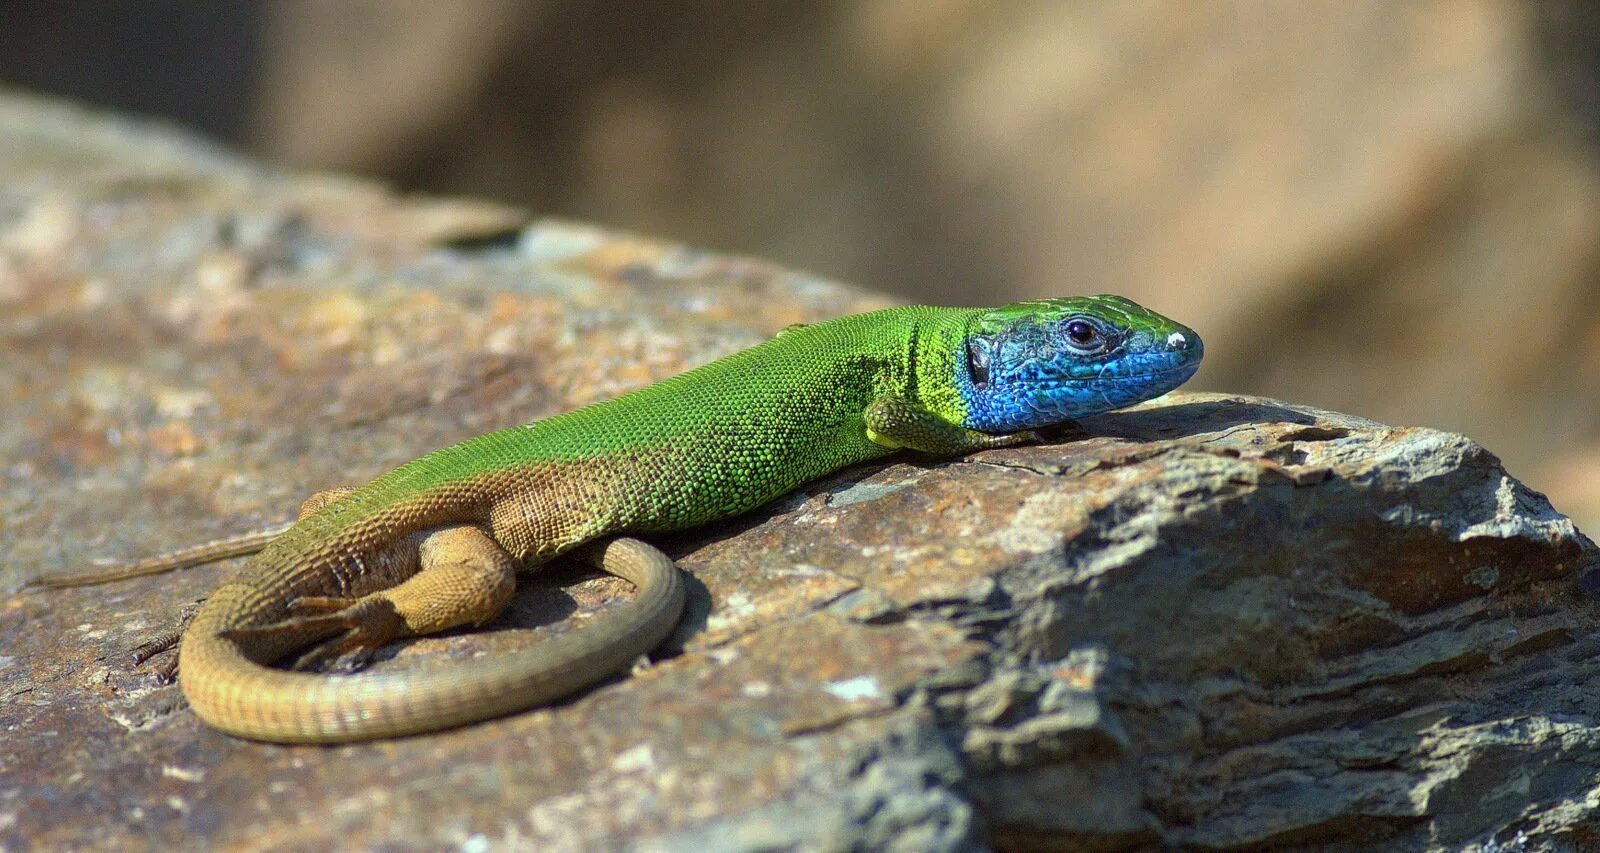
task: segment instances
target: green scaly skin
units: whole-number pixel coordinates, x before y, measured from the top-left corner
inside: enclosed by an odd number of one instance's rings
[[[749,510],[824,474],[906,448],[947,456],[1030,438],[1025,430],[1164,394],[1198,368],[1201,347],[1193,331],[1117,297],[1078,297],[986,309],[901,307],[788,330],[766,343],[610,401],[469,440],[417,459],[360,488],[309,502],[298,523],[273,541],[207,601],[183,636],[178,666],[184,692],[198,715],[214,727],[241,736],[274,741],[342,741],[391,736],[448,727],[542,704],[607,676],[663,640],[679,616],[684,595],[678,574],[663,555],[636,540],[622,539],[593,557],[640,588],[637,596],[592,627],[524,652],[411,671],[329,675],[271,667],[285,655],[313,647],[296,665],[327,663],[353,669],[391,638],[484,622],[510,599],[511,573],[609,536],[697,526]],[[1081,352],[1069,338],[1086,324],[1099,336],[1100,352]]]

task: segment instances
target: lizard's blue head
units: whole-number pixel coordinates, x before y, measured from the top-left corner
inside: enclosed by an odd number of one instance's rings
[[[965,426],[985,432],[1002,433],[1038,427],[1119,408],[1165,394],[1181,385],[1197,371],[1203,355],[1202,341],[1191,329],[1118,296],[1104,295],[1014,303],[979,315],[967,337],[965,359],[957,359],[957,384],[967,408]]]

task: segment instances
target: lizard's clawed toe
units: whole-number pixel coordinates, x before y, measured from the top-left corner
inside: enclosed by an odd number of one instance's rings
[[[302,597],[290,603],[291,612],[323,615],[305,615],[289,621],[301,622],[343,629],[341,633],[316,645],[300,655],[291,667],[298,670],[318,669],[331,672],[350,673],[364,668],[383,645],[404,632],[404,623],[388,600],[376,597],[363,598],[351,603],[347,599],[318,597]]]
[[[337,596],[300,596],[288,602],[288,610],[296,617],[305,617],[335,614],[354,607],[363,599]]]
[[[372,636],[357,627],[340,636],[322,643],[300,655],[291,667],[297,670],[313,670],[346,674],[359,671],[368,665],[377,651],[389,638]]]
[[[182,608],[178,621],[169,628],[151,636],[125,653],[124,662],[127,669],[136,669],[157,658],[162,658],[151,666],[150,670],[161,684],[171,684],[176,678],[178,663],[177,648],[184,632],[198,610],[197,603]]]
[[[136,669],[149,663],[148,671],[155,676],[156,683],[163,685],[170,684],[176,679],[179,658],[175,639],[170,640],[166,637],[159,637],[141,644],[126,654],[127,669]]]
[[[376,595],[356,599],[321,597],[300,597],[289,603],[290,613],[301,614],[263,626],[228,630],[222,634],[237,639],[279,636],[286,634],[302,636],[308,641],[322,640],[295,658],[290,668],[298,670],[318,669],[336,672],[353,672],[365,667],[384,644],[406,633],[405,623],[389,601]]]
[[[127,652],[127,660],[130,668],[138,667],[150,660],[164,653],[175,649],[181,637],[181,633],[177,631],[169,631],[144,641]]]

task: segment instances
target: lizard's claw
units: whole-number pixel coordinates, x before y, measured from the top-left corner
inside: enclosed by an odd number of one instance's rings
[[[300,596],[288,602],[288,608],[295,617],[306,617],[333,614],[352,608],[360,603],[363,599],[338,596]]]

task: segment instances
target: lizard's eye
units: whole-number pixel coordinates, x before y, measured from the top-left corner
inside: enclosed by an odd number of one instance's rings
[[[1105,348],[1107,341],[1105,336],[1095,324],[1085,318],[1077,317],[1068,320],[1063,327],[1064,335],[1069,348],[1079,354],[1087,355],[1096,353]]]
[[[974,384],[979,386],[986,385],[990,379],[990,363],[988,350],[975,338],[967,342],[966,350],[969,373]]]

